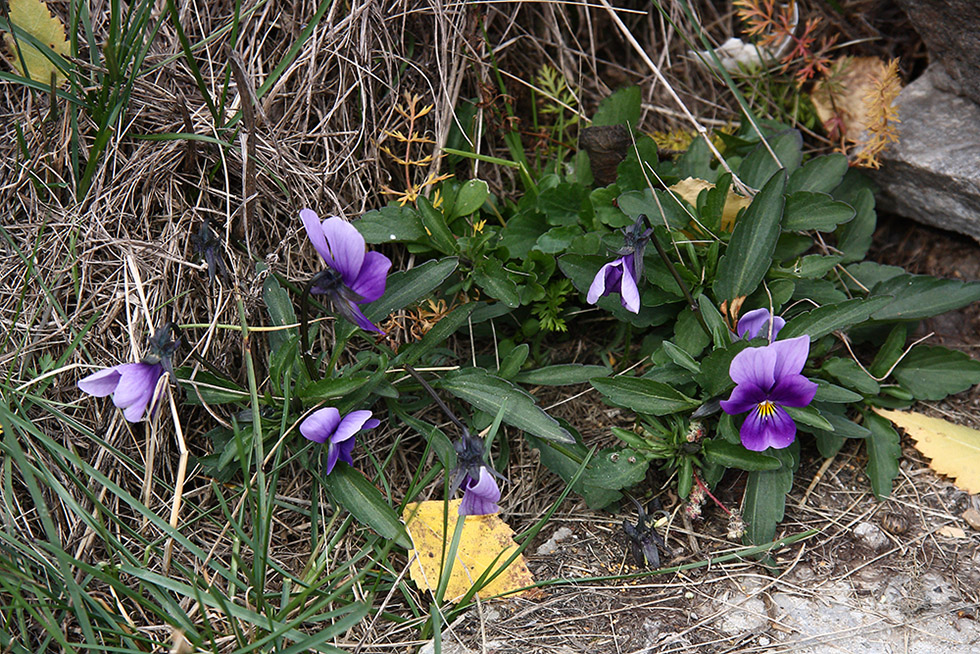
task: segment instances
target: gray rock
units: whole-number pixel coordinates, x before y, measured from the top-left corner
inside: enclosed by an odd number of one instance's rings
[[[964,96],[980,104],[980,40],[977,36],[980,31],[980,4],[975,0],[899,0],[898,4],[902,6],[925,43],[930,54],[930,61],[941,65],[947,74],[945,90]]]
[[[536,550],[536,555],[547,555],[552,554],[559,549],[559,544],[573,535],[572,530],[564,526],[557,529],[553,534],[550,539],[538,547]]]
[[[872,172],[872,176],[881,189],[879,200],[881,207],[920,222],[968,235],[980,242],[980,112],[980,106],[966,99],[941,90],[935,83],[946,74],[933,64],[924,75],[904,89],[897,100],[900,122],[898,129],[899,142],[891,145],[883,152],[881,169]]]
[[[854,536],[863,544],[868,548],[876,551],[882,549],[888,545],[889,541],[887,537],[880,528],[873,524],[868,522],[861,522],[855,528],[853,532]]]

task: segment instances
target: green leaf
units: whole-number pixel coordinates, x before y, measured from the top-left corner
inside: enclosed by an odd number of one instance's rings
[[[845,279],[849,288],[854,291],[869,292],[880,283],[906,274],[904,269],[898,266],[885,265],[870,261],[866,261],[849,265],[846,268],[848,274]]]
[[[865,257],[872,241],[872,237],[876,226],[875,199],[872,191],[865,188],[858,192],[853,199],[839,197],[835,192],[834,196],[850,204],[855,210],[855,217],[850,221],[840,226],[836,232],[837,236],[837,249],[844,257],[845,262],[860,261]]]
[[[698,401],[687,396],[665,383],[644,378],[624,377],[592,379],[590,383],[615,404],[627,407],[637,412],[660,416],[693,409],[699,405]]]
[[[750,345],[746,340],[736,340],[727,347],[713,350],[710,354],[701,361],[701,372],[694,378],[708,399],[726,392],[735,385],[730,376],[730,369],[732,358]]]
[[[780,460],[762,453],[750,451],[740,444],[734,444],[724,440],[711,439],[703,442],[703,450],[706,461],[730,468],[735,468],[747,471],[777,470],[783,466]]]
[[[582,478],[583,484],[586,488],[593,487],[616,491],[634,486],[644,480],[649,463],[647,459],[637,452],[631,449],[607,448],[597,453],[592,460]]]
[[[697,297],[698,304],[701,314],[711,333],[714,347],[719,348],[726,347],[731,341],[730,333],[728,327],[719,311],[711,301],[707,295],[702,294]]]
[[[443,317],[418,341],[401,347],[398,354],[393,363],[397,363],[401,365],[414,365],[419,359],[432,350],[442,345],[444,341],[448,338],[467,322],[473,312],[478,308],[485,305],[481,302],[470,302],[457,307]]]
[[[394,540],[400,547],[411,549],[412,543],[400,519],[375,486],[358,471],[343,462],[338,462],[331,473],[322,478],[322,482],[334,500],[353,515],[359,522],[372,529],[385,539]]]
[[[448,276],[454,272],[459,262],[454,256],[439,260],[431,260],[406,271],[399,271],[389,276],[385,293],[379,299],[363,308],[363,312],[368,319],[376,322],[385,318],[392,312],[406,307],[424,298],[441,284]]]
[[[845,155],[836,153],[812,159],[791,175],[786,189],[786,193],[794,193],[798,191],[807,191],[821,193],[829,193],[839,185],[848,169],[848,163]]]
[[[814,400],[819,401],[833,403],[847,404],[861,401],[863,396],[845,388],[830,383],[820,379],[815,379],[818,387]]]
[[[816,407],[811,405],[804,407],[784,407],[784,409],[791,418],[799,425],[809,428],[805,431],[810,431],[810,429],[817,429],[823,431],[830,432],[834,432],[834,426],[823,416],[820,413]]]
[[[558,364],[521,372],[514,377],[513,381],[529,385],[560,386],[579,384],[590,381],[591,379],[610,376],[611,372],[607,367],[596,365],[570,364]]]
[[[566,483],[570,483],[573,479],[588,455],[590,451],[580,443],[557,446],[533,436],[527,436],[527,440],[530,446],[538,450],[541,462],[550,470],[561,477]],[[585,472],[572,487],[573,491],[581,495],[589,508],[595,510],[603,508],[622,498],[622,493],[616,490],[606,489],[596,486],[585,487],[583,483]]]
[[[898,361],[904,351],[907,338],[908,327],[901,323],[896,325],[891,331],[869,367],[869,371],[876,377],[883,379],[886,375]]]
[[[865,420],[864,424],[869,428],[870,434],[866,441],[868,460],[866,471],[876,498],[880,500],[889,496],[891,492],[893,479],[898,476],[899,469],[898,462],[901,457],[900,437],[887,419],[867,411],[864,415]]]
[[[499,245],[507,249],[509,256],[514,259],[523,259],[531,250],[540,236],[550,228],[545,219],[544,214],[536,210],[529,210],[517,214],[508,221],[505,227],[501,229]]]
[[[427,198],[420,196],[417,200],[417,205],[422,223],[429,235],[429,241],[434,248],[444,254],[454,254],[457,249],[456,240],[449,228],[446,219],[441,210],[435,208]]]
[[[552,254],[567,251],[574,240],[583,234],[581,227],[577,225],[562,226],[554,227],[539,236],[533,248],[545,253]]]
[[[853,207],[843,202],[835,201],[829,194],[804,191],[798,191],[787,196],[785,211],[782,223],[783,231],[793,231],[814,230],[824,232],[831,232],[839,225],[851,221],[856,213]]]
[[[980,361],[975,360],[964,353],[939,346],[918,345],[914,347],[895,369],[892,374],[898,382],[918,400],[940,400],[950,395],[966,390],[980,382]]]
[[[235,382],[215,375],[205,370],[198,370],[193,381],[189,380],[194,370],[190,367],[182,367],[176,370],[177,377],[180,381],[181,386],[187,389],[187,394],[183,401],[193,405],[199,405],[203,402],[212,405],[224,404],[242,401],[248,397],[248,392],[238,386]]]
[[[866,395],[877,395],[880,391],[880,385],[852,359],[846,358],[831,358],[822,363],[821,370],[835,378],[846,387]]]
[[[364,238],[367,243],[374,244],[393,242],[426,242],[428,237],[416,210],[407,206],[399,206],[391,205],[378,210],[369,211],[359,219],[352,222]]]
[[[496,415],[506,401],[507,407],[503,420],[512,426],[544,439],[564,443],[575,442],[570,433],[559,425],[557,421],[537,406],[533,397],[507,381],[491,375],[479,368],[466,368],[450,374],[438,383],[438,387],[469,403],[476,408],[492,415]]]
[[[684,350],[673,343],[669,341],[664,341],[663,346],[664,350],[674,363],[686,369],[695,374],[700,372],[700,365],[693,357]]]
[[[529,352],[529,345],[524,342],[511,350],[504,358],[501,362],[497,374],[498,376],[504,379],[510,380],[519,372],[521,367],[527,359]]]
[[[506,274],[499,259],[489,258],[483,261],[481,266],[473,270],[473,280],[490,296],[499,300],[511,309],[520,306],[520,297],[516,283]]]
[[[588,189],[582,186],[561,182],[556,186],[542,190],[537,199],[537,207],[545,216],[548,224],[557,226],[568,225],[578,225],[584,204],[588,204]]]
[[[812,342],[837,330],[844,330],[865,321],[875,312],[891,303],[891,297],[872,297],[867,299],[858,298],[832,305],[823,306],[800,315],[790,320],[780,333],[782,340],[808,334]]]
[[[648,187],[647,177],[650,173],[643,167],[646,163],[656,168],[658,164],[658,147],[651,137],[643,135],[637,138],[635,147],[629,148],[626,157],[619,165],[617,169],[618,174],[617,185],[623,190],[640,190]]]
[[[826,459],[835,456],[846,442],[846,439],[834,433],[815,430],[813,434],[820,455]]]
[[[263,283],[263,299],[273,325],[281,327],[287,325],[294,325],[298,322],[296,316],[294,308],[288,294],[280,285],[274,275],[268,275]],[[271,351],[277,352],[290,338],[298,333],[297,327],[286,330],[279,330],[270,332],[268,337]]]
[[[370,380],[370,375],[349,375],[333,379],[324,379],[308,384],[299,391],[298,395],[303,399],[309,401],[317,401],[343,397],[357,390]]]
[[[660,191],[655,191],[648,188],[641,191],[631,191],[621,194],[617,200],[620,210],[629,216],[631,225],[641,214],[646,215],[653,224],[666,224],[673,229],[683,229],[691,222],[692,217],[670,194]]]
[[[600,102],[592,121],[592,126],[604,126],[625,125],[635,127],[641,115],[641,90],[639,86],[629,86],[618,89]]]
[[[746,539],[753,544],[762,544],[774,540],[777,525],[784,517],[786,495],[792,490],[793,472],[793,463],[782,450],[776,452],[784,465],[778,469],[748,472],[743,501],[743,517],[746,524]]]
[[[859,425],[851,420],[841,413],[836,413],[829,410],[823,410],[822,414],[834,427],[834,431],[824,433],[831,433],[842,438],[859,439],[865,439],[870,435],[870,431],[866,427]],[[817,433],[816,429],[813,433]]]
[[[886,295],[892,296],[892,302],[872,314],[873,319],[882,321],[899,320],[916,320],[937,315],[951,310],[960,308],[980,299],[980,282],[966,282],[948,279],[940,279],[924,275],[914,275],[907,274],[893,277],[876,285],[872,292],[873,296]]]
[[[714,287],[716,299],[730,302],[738,297],[746,296],[753,292],[762,280],[771,265],[772,257],[779,234],[779,226],[784,204],[783,191],[786,176],[781,172],[776,172],[755,197],[736,224],[726,252],[719,261]]]
[[[795,171],[799,166],[802,160],[802,136],[797,130],[789,130],[768,139],[769,149],[765,143],[760,142],[752,152],[743,160],[738,170],[739,177],[746,184],[754,188],[759,188],[770,181],[777,172],[784,172],[781,178],[785,181],[787,175]],[[772,152],[776,155],[779,161],[773,159]],[[782,186],[779,193],[782,194]]]
[[[487,182],[479,179],[471,179],[466,182],[460,187],[452,206],[447,208],[448,222],[460,217],[469,215],[477,211],[486,201],[490,195]]]
[[[446,471],[451,470],[457,465],[457,456],[452,441],[437,427],[412,416],[397,407],[395,411],[400,419],[429,441],[438,458]]]

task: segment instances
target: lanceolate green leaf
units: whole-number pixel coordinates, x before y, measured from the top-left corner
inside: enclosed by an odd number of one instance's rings
[[[866,439],[868,458],[868,463],[866,469],[874,494],[880,500],[890,495],[894,478],[898,475],[898,461],[901,456],[900,438],[888,420],[870,412],[864,412],[865,426],[871,431],[870,436]]]
[[[421,222],[429,234],[431,245],[444,254],[452,254],[456,252],[456,245],[454,236],[448,227],[446,219],[441,210],[435,208],[427,198],[419,196],[417,203]]]
[[[810,335],[811,342],[837,330],[843,330],[865,321],[876,311],[886,306],[893,300],[889,297],[871,297],[854,299],[832,305],[823,306],[791,319],[780,333],[780,338],[791,338],[805,334]]]
[[[773,254],[779,234],[784,205],[783,189],[785,185],[785,174],[778,170],[755,197],[736,224],[726,251],[719,263],[714,289],[717,301],[731,301],[735,298],[748,295],[756,289],[770,267]]]
[[[514,381],[525,384],[532,385],[558,386],[578,384],[599,377],[606,377],[610,374],[610,370],[604,366],[576,364],[558,364],[521,372],[515,376]]]
[[[893,373],[895,379],[918,400],[940,400],[951,394],[960,392],[980,383],[980,362],[963,353],[942,347],[918,345],[898,364]]]
[[[786,189],[787,193],[793,193],[799,191],[808,191],[820,193],[829,193],[840,184],[848,168],[847,156],[840,154],[832,154],[812,159],[791,175]]]
[[[676,390],[668,384],[648,379],[627,377],[615,377],[613,378],[599,378],[591,380],[592,385],[615,404],[625,406],[639,413],[645,413],[659,416],[692,409],[699,405],[699,401],[691,398]]]
[[[724,440],[708,440],[704,442],[703,449],[706,461],[730,468],[736,468],[748,471],[777,470],[783,466],[779,459],[757,452],[749,451],[740,444],[734,444]]]
[[[783,466],[776,470],[762,470],[749,472],[744,495],[744,512],[743,517],[746,524],[746,539],[753,544],[760,544],[773,540],[777,524],[783,519],[785,507],[785,499],[792,487],[793,475],[793,463],[784,451],[778,451]]]
[[[872,291],[873,295],[885,295],[892,296],[892,302],[875,312],[871,317],[876,320],[917,320],[962,307],[980,299],[980,282],[963,282],[958,280],[940,279],[928,276],[903,274],[893,277],[876,285]]]
[[[322,478],[322,482],[334,500],[353,515],[358,521],[374,530],[384,538],[395,541],[402,547],[410,549],[412,544],[400,519],[375,486],[358,471],[345,463],[339,461],[332,472]]]
[[[833,231],[840,224],[848,222],[854,218],[855,214],[854,208],[843,202],[835,201],[829,194],[804,191],[799,191],[789,195],[786,202],[785,213],[782,224],[785,231],[814,230],[825,232]]]
[[[787,130],[769,139],[767,148],[765,143],[760,143],[743,161],[738,171],[739,176],[743,182],[754,188],[758,188],[771,179],[775,173],[781,172],[783,179],[798,168],[802,159],[802,137],[799,131],[793,130]],[[773,152],[779,160],[773,159]]]
[[[393,311],[403,308],[425,297],[441,284],[457,267],[458,260],[452,256],[439,260],[429,261],[406,271],[401,271],[391,274],[388,279],[386,291],[382,297],[365,307],[363,311],[366,317],[373,321],[383,320]]]
[[[479,368],[467,368],[449,375],[436,385],[479,409],[495,416],[506,401],[507,407],[503,420],[513,426],[544,439],[564,443],[575,442],[570,433],[559,425],[557,421],[537,406],[533,397],[507,381],[491,375]]]

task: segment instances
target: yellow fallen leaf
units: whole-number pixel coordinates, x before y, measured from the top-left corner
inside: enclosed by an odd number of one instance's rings
[[[66,39],[64,27],[60,20],[52,15],[42,0],[9,0],[9,18],[12,23],[32,36],[58,54],[64,56],[69,53],[69,45]],[[16,44],[13,35],[8,33],[5,37],[11,61],[20,74],[45,84],[50,83],[51,73],[55,74],[55,84],[59,85],[65,78],[58,68],[38,49],[24,39],[17,39]],[[22,68],[21,55],[28,71]]]
[[[938,535],[953,539],[963,539],[967,537],[966,532],[960,528],[947,525],[940,528],[937,532]]]
[[[931,459],[930,467],[937,472],[951,477],[959,487],[970,493],[980,493],[980,431],[914,412],[905,412],[875,409],[875,412],[903,429],[914,442],[916,449]]]
[[[673,185],[668,189],[693,206],[697,207],[697,198],[701,191],[708,188],[714,188],[715,185],[703,179],[689,177]],[[724,206],[721,224],[721,230],[731,233],[739,211],[751,204],[751,199],[737,194],[729,190]]]
[[[487,569],[499,570],[517,548],[512,538],[513,530],[496,515],[466,516],[445,596],[448,601],[455,602],[464,596]],[[442,574],[441,563],[444,549],[448,551],[459,518],[458,509],[462,500],[452,500],[447,506],[442,500],[408,504],[403,511],[403,518],[415,549],[408,552],[411,561],[410,576],[420,589],[435,592]],[[521,554],[502,573],[478,592],[484,598],[503,594],[513,590],[531,585],[534,581]],[[448,511],[448,537],[443,532],[444,511]],[[528,594],[523,591],[514,596]]]

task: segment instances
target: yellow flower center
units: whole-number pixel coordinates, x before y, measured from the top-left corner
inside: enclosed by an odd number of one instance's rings
[[[776,414],[776,405],[772,402],[768,400],[765,400],[758,405],[759,416],[764,419],[772,417]]]

